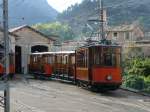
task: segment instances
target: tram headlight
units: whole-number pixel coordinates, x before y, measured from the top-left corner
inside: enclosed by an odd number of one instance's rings
[[[112,75],[108,75],[107,78],[107,80],[110,80],[108,81],[112,80]]]

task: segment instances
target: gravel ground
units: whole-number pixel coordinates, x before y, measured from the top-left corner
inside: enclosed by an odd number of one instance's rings
[[[16,81],[12,81],[10,85],[11,85],[11,112],[150,112],[150,99],[149,97],[145,97],[134,93],[121,90],[113,91],[115,92],[99,93],[95,93],[78,87],[73,85],[62,83],[55,81],[47,81],[33,80],[29,80],[28,82],[20,80]],[[0,112],[4,112],[1,108]]]

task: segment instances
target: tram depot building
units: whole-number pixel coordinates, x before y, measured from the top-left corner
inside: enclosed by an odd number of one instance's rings
[[[57,36],[51,36],[49,37],[40,32],[29,26],[25,25],[23,26],[22,26],[15,28],[9,30],[10,52],[11,53],[15,54],[15,72],[18,73],[25,73],[25,74],[29,71],[27,70],[29,55],[30,54],[34,52],[45,52],[50,51],[51,48],[55,40],[56,37],[57,39]],[[4,49],[3,44],[4,43],[3,38],[3,31],[4,30],[0,29],[0,43],[1,41],[0,48],[0,60],[4,59],[3,58]]]

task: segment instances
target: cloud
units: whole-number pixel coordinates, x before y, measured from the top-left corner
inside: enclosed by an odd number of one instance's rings
[[[47,0],[50,5],[58,11],[61,12],[66,9],[70,6],[75,4],[76,3],[81,3],[82,0]]]

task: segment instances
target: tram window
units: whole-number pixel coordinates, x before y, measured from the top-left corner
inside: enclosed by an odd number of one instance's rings
[[[121,58],[120,54],[116,54],[116,66],[119,67],[121,66]]]
[[[75,56],[72,56],[71,59],[71,64],[75,64]]]
[[[47,57],[47,60],[48,64],[52,64],[52,57],[48,56],[50,57]]]
[[[87,50],[83,50],[78,52],[77,53],[77,60],[76,58],[77,62],[77,66],[80,67],[87,67],[88,65],[88,51]]]
[[[0,60],[2,60],[4,56],[4,54],[0,53]]]
[[[102,65],[105,66],[112,66],[119,67],[120,65],[120,58],[121,60],[120,55],[120,49],[116,48],[104,48],[103,57],[103,61]]]
[[[68,62],[68,56],[66,55],[64,56],[63,57],[63,64],[67,64]]]
[[[104,58],[102,59],[104,59],[104,63],[102,63],[106,66],[112,66],[112,58],[111,54],[104,54]]]
[[[92,58],[93,61],[91,62],[95,65],[101,65],[101,48],[99,47],[94,47],[96,48],[92,48],[92,54],[93,60]]]
[[[48,61],[48,57],[42,57],[42,62],[40,63],[47,63]]]
[[[57,63],[62,63],[62,56],[57,56]]]
[[[35,55],[33,58],[33,62],[37,62],[37,57]]]

